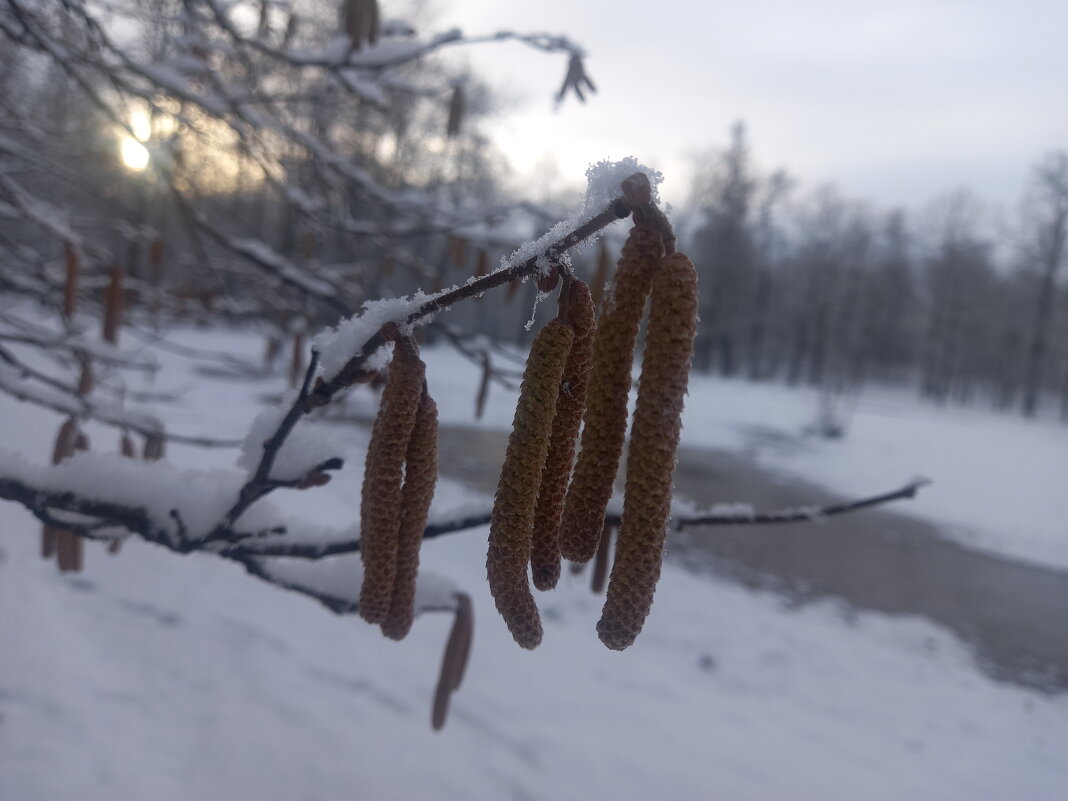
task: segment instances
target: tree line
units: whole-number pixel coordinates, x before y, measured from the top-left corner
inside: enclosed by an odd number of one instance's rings
[[[1017,216],[1010,224],[996,229],[980,198],[964,188],[942,196],[918,214],[897,210],[880,213],[826,185],[804,194],[785,171],[765,172],[754,166],[744,124],[734,125],[728,145],[706,160],[695,178],[685,239],[701,272],[701,322],[696,345],[696,369],[725,376],[813,385],[837,393],[873,381],[913,385],[923,397],[940,404],[987,404],[1033,416],[1046,408],[1068,421],[1068,290],[1061,280],[1068,236],[1068,151],[1050,152],[1033,165]]]

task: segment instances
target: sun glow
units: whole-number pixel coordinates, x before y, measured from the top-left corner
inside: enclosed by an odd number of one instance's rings
[[[135,136],[132,137],[125,133],[121,138],[120,145],[120,155],[124,165],[131,170],[139,171],[144,169],[148,166],[150,159],[149,152],[143,143],[151,137],[151,122],[147,114],[140,110],[136,110],[131,113],[129,120],[129,126]]]

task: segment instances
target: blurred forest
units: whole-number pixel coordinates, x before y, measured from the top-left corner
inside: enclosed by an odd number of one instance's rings
[[[478,44],[455,31],[421,38],[419,4],[378,19],[378,3],[346,0],[338,11],[321,3],[199,0],[116,2],[4,0],[0,20],[0,288],[57,306],[71,261],[81,265],[83,308],[101,308],[106,287],[120,281],[130,322],[216,316],[262,326],[276,354],[287,340],[301,348],[305,329],[333,323],[368,299],[436,289],[494,269],[499,260],[569,210],[508,195],[506,162],[479,128],[498,105],[486,82],[442,55],[453,44]],[[701,319],[695,367],[722,375],[816,385],[833,395],[873,381],[909,384],[935,403],[982,403],[1032,416],[1044,410],[1068,421],[1068,291],[1060,280],[1068,234],[1068,152],[1047,153],[1021,172],[1022,201],[1009,218],[998,218],[966,188],[952,191],[921,209],[884,211],[872,203],[845,198],[832,187],[802,188],[785,169],[767,172],[755,165],[743,123],[735,125],[726,144],[701,162],[678,230],[701,272]],[[535,288],[530,283],[507,292],[508,303],[463,305],[426,335],[449,338],[476,358],[487,359],[494,342],[522,340]],[[583,51],[564,37],[503,33],[499,37],[568,57],[561,97],[584,86]],[[602,251],[577,255],[578,267],[593,281],[615,254]]]
[[[968,189],[952,190],[920,210],[877,211],[877,205],[845,198],[830,185],[803,192],[785,170],[763,173],[754,166],[742,123],[732,128],[729,145],[707,157],[695,181],[686,234],[702,276],[702,322],[695,356],[697,369],[758,380],[777,379],[840,391],[871,381],[915,384],[924,397],[939,403],[984,403],[1034,416],[1045,398],[1068,421],[1068,289],[1057,281],[1065,260],[1068,231],[1068,152],[1048,153],[1032,167],[1016,217],[1001,220]]]

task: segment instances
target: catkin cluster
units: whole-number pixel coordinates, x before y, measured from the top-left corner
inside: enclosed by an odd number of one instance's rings
[[[530,562],[533,582],[537,589],[544,591],[556,587],[560,574],[559,530],[569,480],[574,460],[575,445],[585,408],[590,372],[595,321],[594,305],[590,289],[583,281],[572,281],[566,290],[566,304],[562,312],[575,333],[564,369],[554,415],[548,452],[542,473],[533,526]]]
[[[648,614],[660,572],[671,498],[672,481],[697,319],[696,270],[685,255],[665,252],[665,236],[658,218],[637,219],[623,250],[600,320],[594,326],[594,302],[587,285],[569,281],[561,294],[561,313],[540,331],[531,347],[491,519],[488,566],[490,588],[497,606],[518,644],[534,649],[542,638],[541,621],[526,578],[528,560],[536,588],[551,589],[559,580],[561,555],[577,563],[598,556],[593,582],[595,593],[603,589],[611,552],[606,512],[627,433],[627,408],[634,351],[647,300],[652,299],[628,457],[624,503],[607,595],[597,633],[609,648],[622,649],[633,643]],[[568,486],[578,429],[583,422],[581,450]]]
[[[627,417],[627,400],[631,383],[631,368],[639,327],[656,269],[663,252],[661,237],[656,230],[636,225],[631,231],[622,253],[612,287],[594,335],[592,361],[580,453],[566,498],[559,538],[560,552],[565,558],[578,562],[587,562],[596,551],[626,435]]]
[[[697,319],[697,277],[692,263],[686,256],[677,253],[664,257],[658,269],[651,295],[650,314],[628,453],[623,511],[606,601],[597,627],[600,638],[611,649],[622,650],[634,641],[648,615],[661,568],[662,552],[670,510],[672,482]]]
[[[553,422],[563,374],[574,337],[573,327],[567,321],[555,318],[541,329],[532,344],[526,366],[491,517],[487,567],[489,585],[497,607],[516,641],[524,648],[533,649],[541,642],[542,632],[540,617],[527,581],[527,568],[531,555],[531,543],[536,504],[552,433]]]
[[[382,631],[388,637],[399,640],[407,635],[413,622],[419,552],[437,478],[437,441],[438,417],[437,406],[424,386],[421,394],[413,428],[406,452],[404,481],[401,492],[400,520],[398,525],[396,570],[389,612],[382,624]]]
[[[402,639],[410,628],[413,617],[418,554],[437,476],[437,409],[425,386],[425,364],[420,360],[410,339],[397,341],[368,448],[361,497],[361,555],[364,571],[358,610],[367,622],[381,624],[385,635],[395,639]]]

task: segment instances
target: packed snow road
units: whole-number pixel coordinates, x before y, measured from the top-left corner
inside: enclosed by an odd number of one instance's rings
[[[894,510],[868,510],[815,523],[704,527],[671,536],[668,557],[751,585],[775,589],[792,604],[835,596],[857,609],[921,616],[949,628],[971,646],[977,664],[993,677],[1051,692],[1068,692],[1068,637],[1064,637],[1063,610],[1068,609],[1068,573],[1017,562],[961,545],[940,533],[938,526],[907,515],[906,501]],[[729,502],[745,502],[760,510],[834,502],[841,499],[816,486],[760,467],[743,455],[712,449],[682,448],[675,479],[677,493],[701,506]],[[494,493],[508,434],[498,431],[457,426],[440,428],[440,472],[489,494]]]

